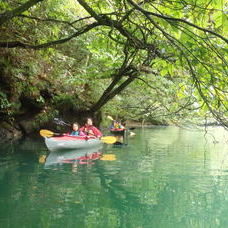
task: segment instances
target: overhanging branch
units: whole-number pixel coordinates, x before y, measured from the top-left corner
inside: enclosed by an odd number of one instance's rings
[[[18,17],[25,18],[38,21],[45,22],[51,22],[65,24],[75,29],[77,29],[72,25],[74,24],[68,21],[65,21],[52,18],[44,18],[46,19],[42,18],[38,18],[33,16],[30,16],[22,14],[20,15],[18,15]]]
[[[33,6],[39,3],[40,2],[45,1],[43,0],[30,0],[28,1],[17,8],[10,11],[6,11],[5,13],[1,14],[0,15],[0,26],[4,23],[8,21],[9,20],[10,20],[14,17],[15,17],[19,15]]]
[[[202,31],[206,33],[212,34],[217,37],[218,37],[224,41],[228,44],[228,39],[227,39],[221,35],[211,30],[203,28],[192,23],[183,19],[171,17],[164,15],[159,14],[145,10],[142,8],[137,4],[134,1],[130,0],[126,0],[131,4],[138,10],[145,14],[150,15],[161,18],[166,20],[171,21],[181,22],[186,24],[192,27],[197,28],[197,29]]]
[[[32,49],[36,50],[49,47],[52,46],[64,43],[78,36],[83,34],[96,27],[100,25],[99,23],[95,22],[83,28],[75,33],[74,33],[70,36],[63,39],[61,39],[45,43],[37,45],[32,45],[20,42],[21,41],[4,42],[0,42],[0,48],[13,48],[18,47],[26,49]]]

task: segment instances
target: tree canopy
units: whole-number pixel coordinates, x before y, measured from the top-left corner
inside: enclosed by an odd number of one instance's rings
[[[90,85],[94,83],[93,87],[96,93],[91,92],[95,100],[88,102],[90,111],[96,112],[115,97],[116,104],[130,112],[135,109],[134,115],[149,116],[178,114],[184,117],[190,112],[204,115],[209,113],[223,125],[228,126],[227,115],[228,101],[227,97],[228,51],[228,5],[222,0],[215,1],[211,0],[192,0],[188,1],[180,0],[171,0],[167,1],[159,0],[92,0],[40,0],[20,1],[13,0],[0,2],[0,22],[1,30],[0,49],[9,49],[45,50],[50,52],[52,49],[62,53],[66,57],[62,64],[69,67],[68,74],[76,75],[66,79],[69,85],[74,81],[80,87],[80,80]],[[122,92],[122,98],[116,96]],[[79,92],[76,88],[75,93]]]

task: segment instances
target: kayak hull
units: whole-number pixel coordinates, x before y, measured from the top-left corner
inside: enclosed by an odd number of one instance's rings
[[[92,148],[102,144],[102,142],[100,139],[96,138],[89,138],[77,136],[64,136],[60,137],[55,137],[45,138],[45,143],[47,147],[50,151],[65,150],[72,150],[83,149]]]
[[[114,135],[120,135],[124,136],[126,129],[110,129],[110,132]]]

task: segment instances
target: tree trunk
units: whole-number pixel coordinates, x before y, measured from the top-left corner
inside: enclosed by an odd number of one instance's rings
[[[132,76],[127,79],[120,85],[115,89],[111,91],[108,94],[107,91],[105,91],[99,100],[96,104],[92,106],[90,110],[94,112],[98,111],[99,110],[110,100],[125,89],[135,78],[136,77]]]

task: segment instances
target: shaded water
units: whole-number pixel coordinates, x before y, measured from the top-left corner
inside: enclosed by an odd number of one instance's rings
[[[228,134],[222,128],[211,128],[206,136],[204,131],[196,130],[185,130],[173,127],[158,127],[149,129],[137,129],[135,137],[129,138],[127,147],[114,147],[110,145],[86,151],[63,153],[49,153],[44,144],[43,140],[27,140],[12,144],[1,144],[0,153],[0,227],[111,227],[155,228],[164,227],[228,227]]]

